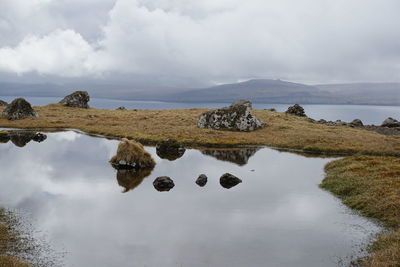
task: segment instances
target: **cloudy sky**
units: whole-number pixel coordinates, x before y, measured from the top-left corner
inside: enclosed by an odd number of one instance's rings
[[[216,83],[253,78],[278,78],[287,80],[312,83],[370,81],[400,81],[400,1],[396,0],[218,0],[19,0],[0,0],[0,76],[21,80],[31,77],[58,79],[91,79],[105,81],[114,77],[157,79],[167,76],[171,86],[183,80],[200,83]]]

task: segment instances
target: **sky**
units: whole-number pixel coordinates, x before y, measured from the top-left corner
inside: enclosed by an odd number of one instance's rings
[[[238,81],[253,78],[268,78],[310,83],[324,83],[369,81],[400,82],[400,1],[396,0],[218,0],[13,0],[0,0],[0,79],[17,81],[32,80],[60,81],[93,80],[103,82],[121,81],[160,84],[167,86],[192,86]]]

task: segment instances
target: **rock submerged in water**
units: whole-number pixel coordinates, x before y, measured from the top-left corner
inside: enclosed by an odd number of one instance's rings
[[[89,103],[90,98],[88,92],[84,91],[75,91],[75,92],[69,95],[64,97],[59,103],[65,106],[79,108],[89,108],[88,101]]]
[[[158,177],[154,180],[153,185],[155,189],[161,192],[166,191],[168,191],[172,189],[175,185],[173,181],[170,177],[166,176],[160,176],[162,177]]]
[[[167,159],[171,161],[178,159],[178,158],[182,157],[186,150],[186,149],[179,144],[176,140],[172,139],[168,139],[168,140],[157,144],[156,148],[156,152],[159,157],[163,159]]]
[[[306,115],[303,107],[298,104],[296,104],[294,105],[289,107],[285,113],[293,115],[302,117],[306,117]]]
[[[226,173],[220,177],[220,185],[225,188],[228,189],[229,189],[235,186],[240,183],[242,183],[242,180],[239,178],[229,173]]]
[[[389,128],[400,127],[400,122],[397,120],[391,117],[390,117],[386,119],[385,119],[381,125],[381,127],[387,127]]]
[[[136,142],[128,139],[124,138],[120,143],[117,150],[117,154],[111,158],[110,162],[114,168],[119,169],[128,169],[149,168],[154,168],[155,162],[151,156],[151,154],[144,150],[142,144]]]
[[[201,187],[203,187],[207,184],[208,178],[205,174],[200,174],[195,183]]]
[[[219,130],[246,131],[253,131],[263,127],[267,124],[261,121],[249,112],[251,111],[252,105],[250,101],[241,100],[232,104],[228,107],[223,108],[206,112],[201,115],[198,120],[197,126],[200,128],[208,128],[212,129]]]
[[[18,98],[14,100],[13,100],[11,104],[9,104],[3,112],[4,115],[10,120],[17,120],[26,118],[31,117],[38,117],[38,116],[37,112],[33,109],[30,103],[28,102],[23,98]]]

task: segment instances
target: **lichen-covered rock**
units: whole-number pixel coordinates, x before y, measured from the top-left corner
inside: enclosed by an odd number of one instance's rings
[[[200,174],[195,183],[201,187],[204,187],[206,185],[208,178],[205,174]]]
[[[113,167],[117,169],[129,169],[148,168],[152,168],[155,166],[155,162],[151,156],[151,154],[144,150],[143,146],[141,144],[134,141],[123,138],[117,149],[117,154],[111,158],[110,162]]]
[[[289,114],[302,117],[306,117],[306,115],[304,109],[304,108],[297,104],[296,104],[292,106],[291,106],[287,109],[286,113]]]
[[[390,127],[388,128],[396,127],[400,127],[400,122],[393,118],[389,117],[390,118],[385,119],[381,125],[381,127]]]
[[[185,152],[185,148],[180,145],[176,140],[172,139],[168,139],[168,140],[157,144],[156,148],[156,152],[159,157],[163,159],[167,159],[171,161],[175,160],[181,157],[182,157]]]
[[[13,100],[11,104],[9,104],[3,112],[4,115],[10,120],[17,120],[26,118],[31,117],[38,117],[38,116],[37,112],[33,109],[30,103],[28,102],[23,98],[18,98],[14,100]]]
[[[0,106],[7,106],[8,104],[8,103],[2,100],[0,100]]]
[[[206,112],[201,115],[198,120],[197,126],[200,128],[207,128],[219,130],[221,129],[237,131],[252,131],[264,127],[266,124],[260,120],[250,113],[251,107],[251,102],[242,100],[232,104],[228,107]]]
[[[164,191],[168,191],[174,187],[175,185],[173,181],[170,177],[166,176],[160,176],[162,177],[158,177],[154,180],[153,185],[155,189],[161,192]]]
[[[82,108],[89,108],[88,101],[89,103],[90,98],[88,92],[84,91],[77,91],[63,98],[59,103],[65,106],[71,107]]]
[[[364,125],[360,119],[354,119],[353,121],[349,123],[349,126],[354,127],[363,127]]]
[[[226,173],[220,177],[220,185],[225,188],[228,189],[232,188],[233,187],[242,182],[242,180],[235,176],[229,173]]]

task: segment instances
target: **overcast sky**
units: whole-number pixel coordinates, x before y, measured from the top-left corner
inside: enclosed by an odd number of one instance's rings
[[[313,83],[371,81],[400,81],[400,1],[394,0],[198,0],[0,0],[0,77],[13,77],[21,80],[31,77],[58,79],[96,79],[103,81],[116,77],[144,77],[148,79],[168,76],[169,86],[178,85],[180,80],[208,83],[228,82],[251,78],[277,78],[294,81]]]

